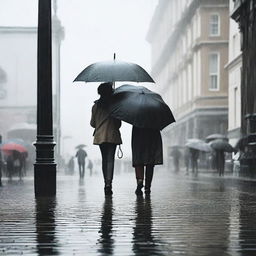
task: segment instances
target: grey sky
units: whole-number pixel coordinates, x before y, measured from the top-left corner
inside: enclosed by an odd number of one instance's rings
[[[99,151],[97,147],[92,145],[92,136],[93,130],[89,125],[91,107],[94,100],[98,97],[96,92],[98,84],[72,83],[77,74],[88,65],[97,61],[108,60],[113,58],[113,53],[116,52],[118,59],[136,63],[142,66],[150,72],[150,51],[149,46],[145,39],[146,34],[152,14],[158,0],[58,0],[58,15],[65,29],[65,38],[62,44],[61,52],[62,60],[61,64],[62,122],[62,136],[70,135],[73,139],[65,139],[64,146],[67,150],[70,146],[70,154],[73,154],[73,148],[78,143],[84,143],[88,145],[87,151],[91,157],[99,157]],[[13,25],[24,26],[37,26],[37,1],[33,0],[0,0],[0,26],[9,26]],[[130,154],[130,126],[124,124],[122,130],[125,157]]]

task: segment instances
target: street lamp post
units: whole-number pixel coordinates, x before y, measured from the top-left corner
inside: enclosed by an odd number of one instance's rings
[[[55,144],[53,135],[52,106],[52,45],[51,22],[51,0],[39,0],[38,17],[38,49],[37,72],[37,139],[35,144],[36,148],[36,161],[34,165],[34,181],[35,195],[36,197],[47,196],[56,196],[56,165],[54,157],[54,148]]]

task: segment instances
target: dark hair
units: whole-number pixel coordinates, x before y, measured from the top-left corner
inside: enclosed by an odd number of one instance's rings
[[[105,97],[106,97],[110,96],[113,92],[114,91],[112,87],[113,84],[109,82],[105,83],[103,83],[99,85],[98,89],[98,93],[100,96],[104,98]]]

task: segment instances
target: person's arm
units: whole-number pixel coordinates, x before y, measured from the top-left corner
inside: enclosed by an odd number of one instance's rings
[[[91,113],[92,111],[91,116],[90,124],[94,129],[96,127],[95,116],[96,106],[95,104],[92,108],[92,109]]]

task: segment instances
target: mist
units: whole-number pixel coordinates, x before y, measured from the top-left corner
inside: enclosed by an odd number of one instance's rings
[[[56,141],[60,144],[60,153],[65,160],[75,154],[75,145],[82,143],[87,145],[86,149],[90,158],[95,159],[100,158],[100,152],[97,146],[93,145],[93,129],[90,125],[91,108],[95,100],[98,99],[97,90],[99,83],[95,83],[73,82],[76,76],[88,65],[95,62],[113,59],[113,54],[116,53],[117,59],[125,61],[137,63],[150,73],[150,46],[146,40],[146,36],[153,13],[158,0],[130,0],[125,1],[111,0],[107,1],[99,0],[92,1],[86,0],[64,0],[60,1],[53,1],[53,15],[56,15],[64,30],[64,36],[61,42],[60,55],[60,121],[61,125],[60,130],[60,141]],[[0,27],[36,27],[38,11],[37,1],[29,0],[20,1],[18,0],[1,0],[0,19]],[[29,76],[24,68],[23,76],[20,71],[18,74],[19,78],[8,79],[8,81],[14,81],[17,85],[20,81],[25,84],[27,83],[25,97],[31,100],[29,104],[18,103],[19,95],[14,96],[11,104],[2,101],[1,105],[14,105],[26,107],[36,105],[36,59],[32,57],[36,50],[36,40],[34,39],[30,42],[33,49],[33,54],[27,54],[27,65],[33,67]],[[123,142],[122,149],[124,153],[124,158],[130,158],[131,154],[131,144],[130,140],[131,126],[122,122],[121,132]],[[4,58],[1,58],[0,66],[4,66],[12,52],[5,51]],[[152,85],[143,83],[143,85],[151,87]],[[19,45],[19,41],[15,41],[15,44]],[[116,83],[117,87],[123,83]],[[9,86],[8,82],[5,86]],[[19,117],[16,121],[20,121]]]

